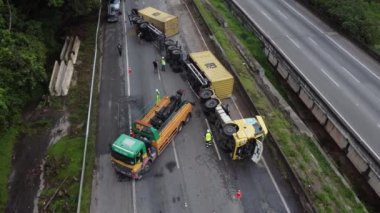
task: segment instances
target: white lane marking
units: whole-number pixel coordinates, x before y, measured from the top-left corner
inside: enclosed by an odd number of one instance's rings
[[[300,48],[299,44],[288,35],[285,36],[298,48]]]
[[[278,50],[292,66],[293,67],[297,70],[298,70],[300,75],[304,77],[305,81],[321,96],[330,108],[332,108],[332,111],[339,116],[343,121],[359,139],[363,142],[367,149],[371,151],[372,153],[376,158],[376,160],[380,160],[380,156],[368,145],[364,139],[339,112],[331,103],[331,102],[324,97],[322,92],[309,80],[306,77],[301,71],[301,70],[285,53],[280,47],[280,46],[275,43],[272,39],[268,37],[268,38],[272,43],[272,44],[276,46]],[[255,21],[251,18],[249,14],[244,8],[240,7],[241,11],[242,10],[252,23],[256,24],[255,25],[263,34],[268,35]],[[231,0],[235,3],[233,4],[239,5],[235,0]]]
[[[377,124],[377,127],[380,128],[380,124]]]
[[[98,38],[100,22],[101,12],[102,8],[101,4],[100,4],[99,8],[97,26],[95,36],[94,56],[93,60],[91,85],[89,101],[88,108],[87,122],[86,125],[85,142],[84,146],[82,162],[81,171],[80,185],[78,195],[77,209],[77,213],[80,213],[81,209],[81,200],[83,188],[83,185],[85,170],[86,163],[87,147],[89,135],[89,130],[91,123],[91,116],[92,102],[94,86],[94,82],[96,69],[98,42]],[[99,3],[101,3],[102,2],[100,0]]]
[[[213,144],[215,149],[217,153],[218,159],[221,160],[221,158],[218,148],[214,139],[214,136],[213,138]],[[208,129],[210,129],[210,126],[206,118],[205,121],[207,125]]]
[[[175,142],[173,138],[172,143],[174,154],[175,159],[178,170],[180,167],[178,157],[175,145]]]
[[[158,78],[160,82],[161,80],[161,76],[159,67],[158,69],[157,67],[158,71],[157,69],[158,74]]]
[[[136,181],[134,178],[132,181],[132,195],[133,211],[135,213],[137,213],[136,202]]]
[[[260,11],[269,21],[273,22],[272,18],[266,13],[264,11]]]
[[[130,97],[131,94],[130,79],[129,73],[128,68],[129,70],[128,51],[127,36],[126,18],[125,13],[126,15],[124,4],[122,0],[121,4],[122,3],[123,22],[124,34],[123,34],[125,37],[125,56],[127,71],[126,73],[127,77],[127,97]],[[136,196],[136,190],[135,181],[133,178],[132,183],[132,197],[133,213],[137,213]],[[131,109],[129,101],[128,104],[128,111],[129,133],[131,132],[132,128]]]
[[[265,167],[266,168],[271,179],[274,185],[277,192],[279,193],[280,197],[281,200],[284,205],[284,206],[286,210],[286,212],[290,213],[291,212],[281,192],[273,176],[271,171],[268,166],[264,157],[262,157],[263,162]]]
[[[264,156],[262,156],[262,161],[263,159],[264,166],[266,169],[276,190],[279,195],[282,202],[287,212],[289,213],[292,211],[290,211],[285,199],[284,198],[281,192],[281,191],[278,186],[275,179],[274,178],[271,171],[270,170],[265,160]],[[233,102],[233,103],[238,111],[241,118],[243,118],[243,116],[241,112],[233,98],[231,98]]]
[[[315,41],[310,37],[307,38],[316,46],[318,46],[317,42]]]
[[[342,69],[352,78],[358,83],[362,83],[354,76],[353,75],[353,74],[346,69],[346,68],[342,66]]]
[[[288,19],[288,17],[283,13],[279,10],[277,10],[278,13],[286,19]]]
[[[300,16],[307,22],[320,32],[323,35],[327,38],[343,51],[353,59],[364,68],[372,75],[378,79],[379,81],[380,79],[380,77],[378,76],[370,69],[365,65],[362,63],[348,51],[344,48],[338,43],[328,35],[323,32],[323,30],[322,30],[309,20],[303,15],[295,9],[284,0],[281,1],[285,4],[292,10]]]
[[[187,5],[186,1],[183,1],[185,5],[188,12],[189,13],[194,25],[195,25],[196,29],[197,29],[198,33],[200,36],[207,50],[209,50],[209,48],[206,43],[198,27],[198,26],[195,21],[192,15],[192,13],[189,9]]]
[[[338,83],[331,77],[330,77],[326,71],[322,68],[319,69],[334,83],[337,87],[340,87]]]

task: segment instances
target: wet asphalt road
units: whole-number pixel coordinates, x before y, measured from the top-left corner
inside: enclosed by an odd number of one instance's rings
[[[161,55],[153,45],[145,42],[139,42],[133,29],[128,22],[124,25],[124,10],[119,22],[114,24],[104,23],[101,65],[101,75],[99,103],[98,136],[96,151],[96,168],[94,172],[91,212],[139,212],[143,213],[192,212],[302,212],[300,206],[288,183],[281,177],[279,171],[274,167],[270,156],[264,151],[266,165],[262,160],[257,166],[250,161],[233,162],[222,152],[220,161],[214,147],[206,149],[203,142],[203,134],[207,127],[204,116],[201,112],[195,96],[180,74],[173,73],[168,66],[166,72],[153,73],[152,59],[158,59]],[[151,171],[139,181],[129,181],[119,182],[111,166],[109,151],[109,144],[115,140],[121,132],[128,132],[130,123],[144,114],[154,102],[154,92],[156,88],[160,90],[161,95],[173,95],[177,89],[185,89],[185,98],[196,103],[192,119],[153,164]],[[180,17],[181,33],[176,38],[183,46],[185,50],[200,51],[206,48],[198,34],[185,7],[180,1],[172,0],[166,2],[149,0],[144,2],[127,2],[123,7],[129,11],[133,7],[141,8],[149,5],[175,14]],[[243,200],[234,200],[233,196],[237,189],[241,189],[243,193]],[[123,44],[123,54],[119,56],[116,47],[118,42]],[[239,114],[236,110],[232,113],[234,119],[239,118]],[[240,107],[244,116],[244,106]]]
[[[380,145],[379,141],[380,119],[380,63],[368,55],[342,36],[337,33],[295,1],[291,0],[254,0],[250,1],[236,0],[236,2],[245,12],[265,33],[301,73],[317,93],[327,103],[330,108],[356,136],[360,138],[362,144],[375,159],[380,161]]]

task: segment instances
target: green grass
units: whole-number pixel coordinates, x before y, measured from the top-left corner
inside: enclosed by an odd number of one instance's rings
[[[62,152],[68,144],[73,145],[72,150],[66,150],[67,157],[71,163],[67,165],[67,168],[58,175],[51,177],[51,182],[55,183],[52,188],[47,188],[42,192],[46,195],[51,195],[56,189],[61,181],[66,177],[75,177],[79,179],[69,187],[70,195],[64,199],[53,200],[51,208],[58,212],[68,212],[64,204],[66,202],[70,204],[70,212],[76,211],[79,192],[80,170],[82,163],[83,152],[85,139],[85,132],[90,91],[90,86],[92,71],[96,26],[97,22],[96,17],[90,17],[82,20],[84,21],[80,25],[81,33],[85,34],[82,38],[78,58],[80,64],[75,67],[77,72],[76,81],[76,86],[70,88],[69,95],[64,99],[56,98],[52,100],[54,108],[59,109],[65,107],[69,113],[69,118],[71,125],[70,138],[65,138],[57,142],[56,146],[49,148],[49,155],[53,157],[48,160],[53,162],[57,159],[64,163],[68,160],[60,157]],[[87,151],[84,181],[81,203],[81,212],[90,212],[91,193],[92,185],[92,173],[94,166],[95,138],[96,132],[97,106],[97,90],[95,86],[93,101],[92,103],[91,122]],[[98,79],[95,79],[96,86]]]
[[[218,24],[213,16],[205,9],[200,0],[194,0],[195,3],[202,15],[202,16],[214,34],[217,40],[224,50],[227,57],[230,63],[237,71],[238,77],[254,103],[260,114],[264,116],[268,127],[274,137],[293,168],[297,173],[305,187],[311,191],[310,194],[312,200],[319,211],[328,212],[366,212],[365,208],[360,201],[357,201],[351,189],[346,187],[330,166],[327,160],[310,138],[305,135],[294,132],[292,125],[277,107],[272,105],[263,95],[258,87],[255,83],[255,79],[251,76],[246,68],[242,65],[243,61],[229,41],[224,29]],[[278,83],[274,77],[273,70],[267,60],[263,52],[261,44],[253,34],[247,32],[238,21],[235,17],[231,16],[227,8],[222,1],[216,0],[210,0],[211,4],[218,9],[221,15],[227,22],[230,29],[240,40],[240,41],[250,52],[262,66],[268,79],[278,88]]]
[[[8,179],[11,172],[11,164],[13,151],[13,147],[16,141],[17,141],[17,137],[19,132],[16,128],[10,128],[10,129],[3,133],[0,138],[0,142],[1,146],[0,151],[0,212],[5,212],[5,210],[7,203],[9,195],[8,192]]]
[[[65,137],[48,149],[47,162],[45,166],[45,174],[46,186],[40,197],[40,210],[43,210],[43,203],[47,203],[61,183],[67,178],[66,182],[61,186],[60,191],[65,193],[62,195],[57,195],[49,205],[49,211],[56,212],[75,212],[77,205],[78,191],[84,142],[84,137],[73,137],[75,138]]]

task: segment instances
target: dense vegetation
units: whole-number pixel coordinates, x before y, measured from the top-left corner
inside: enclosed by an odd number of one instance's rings
[[[352,38],[366,45],[380,53],[380,0],[298,0],[301,2],[305,2],[321,15],[341,31],[345,33]]]
[[[62,45],[59,39],[63,37],[65,26],[76,21],[76,20],[89,13],[97,6],[98,1],[94,0],[84,0],[80,1],[72,0],[39,0],[35,1],[21,0],[0,0],[0,108],[0,130],[8,129],[18,118],[22,109],[31,101],[39,97],[46,90],[53,62],[52,62],[57,56]]]

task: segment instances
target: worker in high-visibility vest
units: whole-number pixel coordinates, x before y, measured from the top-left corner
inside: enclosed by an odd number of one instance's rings
[[[212,139],[212,135],[210,129],[207,129],[205,136],[205,143],[207,148],[211,146]]]
[[[160,93],[158,89],[154,90],[156,91],[156,103],[157,105],[160,101],[161,97],[160,98]]]
[[[165,71],[166,62],[164,57],[162,57],[160,62],[161,64],[161,70],[164,71]]]

